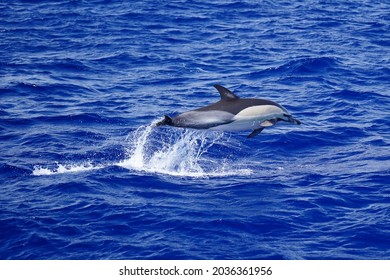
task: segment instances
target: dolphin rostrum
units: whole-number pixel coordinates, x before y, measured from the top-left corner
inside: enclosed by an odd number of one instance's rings
[[[220,94],[221,98],[218,102],[205,107],[182,113],[172,118],[166,115],[164,119],[156,124],[157,126],[166,125],[177,127],[200,129],[227,130],[254,130],[246,137],[251,138],[259,134],[265,128],[273,125],[280,121],[284,121],[300,125],[302,123],[293,117],[284,107],[272,101],[262,99],[246,98],[240,98],[229,90],[219,85],[214,85]]]

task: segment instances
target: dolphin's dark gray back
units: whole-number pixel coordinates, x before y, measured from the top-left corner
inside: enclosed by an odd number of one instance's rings
[[[241,111],[248,107],[252,106],[271,105],[276,106],[284,110],[286,110],[283,107],[273,101],[261,99],[256,99],[250,98],[246,99],[242,99],[237,96],[227,89],[219,85],[213,85],[219,92],[221,96],[221,100],[211,105],[194,110],[195,111],[223,111],[228,112],[234,115],[238,114]]]

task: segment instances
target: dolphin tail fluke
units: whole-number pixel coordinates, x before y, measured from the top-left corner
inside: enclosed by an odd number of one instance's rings
[[[160,126],[165,125],[173,126],[173,122],[172,118],[166,115],[165,115],[163,120],[157,123],[156,122],[156,126]]]
[[[261,127],[257,129],[256,129],[251,133],[246,137],[248,138],[252,138],[259,134],[264,128],[265,127]]]

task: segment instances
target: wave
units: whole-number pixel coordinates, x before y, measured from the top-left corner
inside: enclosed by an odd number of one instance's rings
[[[284,64],[277,67],[272,67],[264,70],[253,72],[248,74],[248,77],[252,79],[273,76],[277,77],[302,76],[312,76],[316,77],[320,74],[323,74],[340,65],[338,59],[331,57],[314,57],[312,58],[303,58],[289,61]]]

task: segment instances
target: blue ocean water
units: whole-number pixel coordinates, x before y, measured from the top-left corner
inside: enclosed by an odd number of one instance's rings
[[[309,0],[297,1],[257,1],[251,0],[97,1],[0,1],[0,259],[390,259],[390,1],[342,1]],[[211,85],[219,83],[242,97],[266,98],[280,103],[302,122],[300,126],[281,124],[266,129],[254,139],[245,139],[250,132],[214,132],[151,126],[165,114],[172,115],[216,102],[220,95]]]

